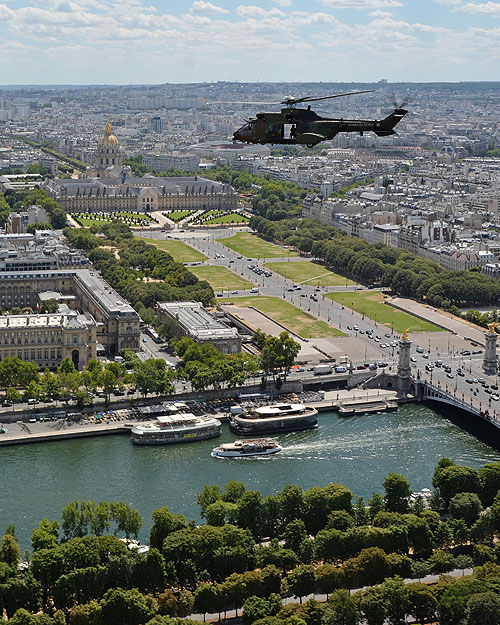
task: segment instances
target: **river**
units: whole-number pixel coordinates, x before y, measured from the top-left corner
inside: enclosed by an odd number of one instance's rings
[[[160,447],[140,447],[131,445],[128,434],[0,448],[1,495],[0,500],[0,535],[9,523],[14,523],[23,548],[29,547],[31,531],[42,518],[59,519],[61,510],[67,502],[77,499],[122,500],[139,509],[146,523],[140,537],[147,542],[152,510],[167,504],[175,512],[199,521],[196,495],[204,484],[223,484],[232,479],[241,480],[251,489],[258,489],[265,495],[278,492],[285,484],[295,483],[304,488],[331,482],[345,484],[358,496],[369,498],[374,491],[383,492],[381,482],[389,472],[402,473],[408,478],[414,491],[431,485],[432,474],[438,459],[445,455],[458,463],[479,467],[487,462],[500,461],[500,453],[462,430],[423,404],[408,404],[393,413],[343,418],[334,413],[320,415],[318,430],[285,434],[279,439],[285,449],[273,457],[220,460],[209,456],[215,441]],[[221,442],[235,439],[224,424]]]

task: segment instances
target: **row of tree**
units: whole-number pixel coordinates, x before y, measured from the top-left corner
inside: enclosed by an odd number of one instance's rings
[[[0,198],[0,226],[6,222],[10,211],[19,211],[34,205],[40,205],[45,209],[49,217],[50,221],[49,227],[57,229],[63,228],[66,224],[67,219],[65,210],[52,198],[48,196],[47,192],[42,189],[36,188],[27,193],[23,192],[9,192]]]
[[[134,238],[128,226],[118,221],[93,226],[89,229],[83,228],[76,229],[66,228],[62,231],[72,245],[87,252],[90,259],[106,280],[128,300],[134,307],[140,305],[150,309],[159,301],[201,301],[205,306],[214,302],[214,293],[207,281],[201,281],[182,264],[175,261],[171,255],[139,238]],[[112,251],[106,248],[115,247],[120,260]],[[94,233],[103,233],[106,238],[98,237]]]
[[[434,262],[416,255],[409,251],[377,243],[372,245],[361,239],[350,237],[341,233],[332,227],[311,219],[284,219],[278,222],[255,216],[250,221],[250,226],[264,237],[295,248],[316,258],[337,272],[362,282],[390,288],[394,293],[427,301],[434,305],[446,308],[479,305],[497,304],[500,299],[500,284],[498,280],[490,279],[481,274],[479,268],[473,268],[468,271],[446,271]]]
[[[300,625],[298,619],[309,625],[359,624],[363,617],[369,625],[398,624],[409,614],[424,621],[438,615],[443,625],[488,625],[488,609],[495,613],[500,585],[500,548],[493,542],[500,525],[500,463],[489,463],[477,471],[442,459],[437,465],[433,481],[437,491],[430,504],[447,512],[446,516],[426,507],[420,497],[412,501],[410,487],[403,475],[389,474],[383,482],[384,495],[374,494],[366,506],[361,497],[353,504],[353,493],[344,486],[335,484],[303,490],[295,485],[287,485],[279,493],[265,497],[234,480],[223,487],[205,486],[198,496],[201,514],[207,524],[197,525],[165,506],[154,511],[147,555],[131,549],[108,532],[136,537],[143,523],[140,513],[122,502],[73,501],[64,508],[60,522],[44,519],[32,533],[32,555],[28,552],[20,569],[20,548],[12,526],[1,539],[0,554],[0,607],[14,624],[126,625],[147,623],[177,625],[172,619],[193,612],[213,612],[242,607],[245,625],[264,619],[260,625]],[[421,584],[402,584],[402,578],[420,578],[429,573],[443,574],[455,568],[463,570],[477,564],[474,577],[446,578],[431,590]],[[323,606],[311,601],[299,606],[282,606],[282,596],[292,595],[298,598],[317,593],[331,595]],[[352,597],[345,590],[365,585],[372,588]],[[485,621],[472,620],[473,608]]]

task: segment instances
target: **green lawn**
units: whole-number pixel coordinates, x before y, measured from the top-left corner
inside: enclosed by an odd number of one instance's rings
[[[238,253],[249,258],[272,258],[293,257],[298,256],[296,252],[279,247],[279,246],[264,240],[254,234],[246,232],[240,232],[231,237],[219,239],[219,242]]]
[[[267,296],[247,296],[249,297],[227,298],[218,301],[230,302],[237,306],[245,307],[252,306],[258,310],[266,314],[303,338],[341,337],[346,335],[339,330],[318,319],[312,315],[279,298]]]
[[[93,225],[101,225],[117,220],[124,222],[133,227],[135,225],[140,226],[144,222],[151,222],[153,221],[150,216],[142,213],[124,212],[115,212],[105,216],[101,215],[98,217],[91,217],[92,213],[72,213],[71,216],[77,223],[84,227],[89,227]]]
[[[253,288],[254,284],[246,280],[224,267],[218,266],[198,266],[194,267],[189,267],[190,271],[196,275],[201,280],[206,280],[212,287],[216,291],[244,290]]]
[[[249,221],[248,217],[245,216],[238,213],[230,213],[225,215],[217,216],[217,212],[213,212],[213,217],[205,215],[200,216],[204,219],[196,220],[196,223],[217,224],[232,224],[230,223],[238,224],[245,223]]]
[[[370,318],[391,328],[396,332],[401,333],[406,329],[410,332],[418,332],[441,331],[443,330],[435,325],[384,303],[383,293],[376,291],[364,291],[362,292],[332,293],[326,294],[326,297],[331,299]]]
[[[149,244],[151,244],[164,251],[168,252],[177,262],[186,263],[203,261],[207,259],[205,255],[183,242],[175,240],[163,240],[151,239],[144,237],[137,237]]]
[[[290,279],[295,283],[316,286],[331,286],[352,285],[356,283],[330,271],[323,265],[317,264],[310,261],[295,261],[293,262],[277,262],[267,263],[266,265],[270,270]]]
[[[175,222],[178,222],[190,215],[193,214],[194,211],[185,210],[185,211],[180,210],[178,211],[165,212],[164,215],[171,220]]]

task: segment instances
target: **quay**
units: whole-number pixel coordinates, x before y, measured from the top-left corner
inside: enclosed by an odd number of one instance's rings
[[[128,434],[133,426],[142,421],[134,416],[133,411],[122,410],[123,416],[121,421],[94,423],[61,419],[55,421],[45,422],[38,421],[34,422],[18,421],[11,423],[0,424],[5,431],[0,437],[0,447],[24,444],[46,442],[116,434]],[[324,398],[310,404],[321,413],[338,411],[341,406],[355,406],[355,414],[363,414],[370,411],[370,406],[379,406],[377,411],[384,411],[387,404],[397,402],[397,393],[391,390],[381,389],[355,389],[351,390],[344,390],[324,391]],[[224,412],[213,415],[222,422],[229,422],[230,416]]]

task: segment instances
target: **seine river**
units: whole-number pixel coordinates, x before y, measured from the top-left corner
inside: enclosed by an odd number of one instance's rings
[[[280,440],[284,448],[280,454],[268,458],[214,459],[209,455],[215,441],[163,447],[138,447],[131,444],[127,434],[60,442],[0,448],[1,495],[0,500],[0,534],[9,523],[14,523],[23,548],[28,548],[32,529],[44,516],[51,520],[60,517],[60,511],[69,500],[123,500],[140,510],[146,523],[140,537],[147,541],[152,510],[167,504],[173,512],[185,514],[189,519],[200,520],[196,495],[204,484],[223,485],[231,479],[241,480],[251,489],[258,489],[265,495],[278,492],[285,484],[295,483],[304,488],[333,482],[345,484],[358,496],[369,498],[374,491],[382,492],[381,482],[390,471],[406,475],[415,491],[430,486],[435,463],[443,456],[452,458],[455,462],[477,467],[487,462],[500,460],[500,453],[462,430],[426,406],[410,403],[394,413],[367,416],[340,418],[335,413],[321,415],[318,430],[283,435]],[[235,438],[224,424],[221,441],[229,441]]]

